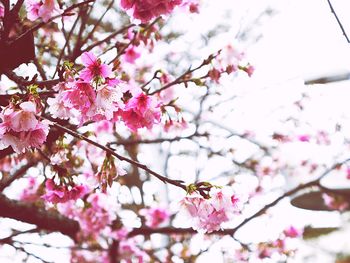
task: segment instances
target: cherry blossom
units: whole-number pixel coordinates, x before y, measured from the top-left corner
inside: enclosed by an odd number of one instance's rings
[[[226,191],[212,189],[211,197],[208,199],[206,199],[201,196],[197,194],[192,194],[184,198],[181,202],[181,207],[186,210],[189,218],[192,222],[192,227],[196,230],[211,233],[209,232],[217,231],[221,229],[221,224],[230,220],[237,211],[237,204],[238,200],[236,196]]]
[[[121,111],[121,116],[127,127],[129,127],[133,131],[137,131],[137,129],[145,127],[151,129],[155,123],[159,123],[160,121],[161,114],[159,106],[155,99],[143,93],[140,93],[134,97],[129,100],[126,104],[122,112]]]
[[[88,82],[92,81],[90,80],[95,80],[99,78],[106,78],[110,76],[112,72],[108,65],[102,63],[100,59],[99,59],[91,52],[85,52],[81,55],[81,59],[85,68],[80,72],[80,77],[83,81]]]
[[[45,193],[42,197],[45,201],[53,203],[62,203],[66,202],[70,200],[76,200],[80,198],[86,194],[89,190],[87,186],[81,185],[77,185],[73,186],[70,190],[65,186],[60,186],[56,185],[52,179],[48,179],[45,183],[46,195]]]
[[[293,226],[290,226],[284,230],[283,233],[284,233],[286,237],[295,238],[301,236],[303,231],[298,229]]]
[[[58,14],[58,10],[59,10],[56,0],[26,0],[25,2],[26,4],[27,16],[29,20],[34,21],[41,17],[44,22],[48,22],[50,18],[54,17],[53,16]]]
[[[169,221],[170,215],[169,211],[166,209],[158,207],[152,207],[150,208],[146,209],[141,209],[139,212],[139,214],[145,217],[146,221],[145,223],[148,227],[155,228]]]
[[[0,149],[4,149],[10,146],[18,153],[23,152],[27,148],[33,147],[38,148],[45,142],[49,131],[48,121],[39,121],[36,116],[37,111],[36,106],[32,101],[28,101],[15,105],[11,104],[7,107],[3,109],[0,115],[0,119],[3,121],[0,124]]]
[[[142,23],[146,23],[152,19],[157,17],[161,15],[165,15],[171,13],[175,7],[181,4],[183,0],[145,0],[147,1],[139,0],[121,0],[121,6],[126,10],[132,9],[132,16],[136,19],[140,20]]]

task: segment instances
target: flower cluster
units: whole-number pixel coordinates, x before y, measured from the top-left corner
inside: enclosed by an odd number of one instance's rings
[[[210,232],[217,231],[221,229],[221,224],[230,220],[237,211],[237,207],[238,199],[235,195],[221,189],[212,189],[210,195],[212,197],[208,198],[208,199],[196,194],[192,194],[186,197],[181,201],[181,205],[186,211],[188,215],[192,222],[193,229],[202,231],[206,232]]]
[[[132,16],[136,19],[140,20],[141,22],[146,23],[152,19],[162,15],[168,14],[172,12],[174,8],[182,3],[182,0],[121,0],[121,6],[126,10],[132,10]]]
[[[4,149],[10,146],[18,153],[23,152],[28,148],[33,147],[40,148],[46,139],[49,129],[48,123],[37,119],[36,115],[40,113],[40,111],[37,106],[35,102],[30,101],[26,101],[16,105],[12,103],[1,111],[0,115],[0,119],[3,121],[0,124],[0,149]]]
[[[48,179],[45,183],[46,194],[42,196],[41,196],[45,201],[55,203],[62,203],[66,202],[70,200],[76,200],[79,198],[83,197],[89,190],[87,186],[81,185],[77,185],[73,186],[70,190],[67,186],[57,186],[52,179]]]
[[[152,97],[147,95],[143,93],[139,93],[139,94],[132,98],[126,103],[125,107],[121,113],[121,116],[127,127],[134,131],[140,128],[147,127],[145,128],[152,129],[153,125],[160,122],[161,115],[160,106]]]
[[[32,21],[34,21],[40,18],[45,22],[48,22],[53,16],[58,14],[59,8],[57,4],[56,0],[25,0],[27,14],[27,18]]]
[[[49,111],[54,117],[58,118],[67,119],[74,116],[75,112],[79,117],[81,124],[88,120],[97,121],[107,120],[108,121],[116,122],[122,119],[127,127],[133,131],[137,131],[137,129],[145,127],[151,129],[153,125],[160,122],[161,115],[160,104],[156,99],[140,91],[135,95],[130,98],[130,88],[123,86],[119,79],[111,77],[112,71],[109,66],[103,63],[90,52],[84,52],[81,57],[84,67],[80,73],[77,80],[70,76],[66,82],[61,82],[53,88],[59,93],[53,98],[48,98]]]
[[[159,226],[164,223],[168,222],[170,218],[170,214],[168,210],[163,208],[157,207],[152,207],[147,209],[145,208],[140,210],[139,214],[145,217],[146,222],[145,223],[148,227],[155,228]]]

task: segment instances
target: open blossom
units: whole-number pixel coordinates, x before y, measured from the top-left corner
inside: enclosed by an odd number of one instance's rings
[[[35,103],[31,101],[21,102],[18,106],[12,105],[12,104],[5,108],[3,110],[0,114],[0,118],[2,121],[0,124],[0,149],[4,149],[10,146],[18,153],[22,152],[26,149],[32,147],[39,148],[46,140],[49,130],[48,122],[44,120],[45,121],[39,121],[35,115],[37,111]]]
[[[221,190],[214,190],[214,192],[208,200],[199,195],[193,194],[184,198],[181,202],[181,206],[186,210],[188,216],[191,220],[193,229],[202,231],[206,232],[210,232],[217,231],[221,229],[221,224],[230,220],[233,215],[237,210],[237,204],[238,200],[235,195],[225,192]]]
[[[97,89],[96,94],[96,98],[93,105],[87,113],[89,117],[96,121],[103,120],[110,120],[114,117],[114,113],[118,111],[122,106],[123,108],[123,103],[121,99],[123,95],[118,85],[120,81],[107,81],[108,84],[102,85]]]
[[[96,93],[90,83],[82,81],[75,81],[71,82],[68,82],[67,85],[68,88],[62,92],[62,99],[64,103],[64,107],[70,109],[75,109],[80,112],[82,117],[82,121],[89,118],[86,115],[95,102],[96,97]],[[51,107],[56,107],[57,104],[53,103]]]
[[[112,71],[108,65],[102,63],[101,60],[96,57],[92,52],[85,52],[81,55],[81,59],[85,68],[80,72],[80,78],[84,80],[85,82],[89,82],[97,78],[106,78],[110,76],[112,72]]]
[[[27,0],[25,1],[27,13],[27,17],[29,20],[34,21],[38,19],[38,18],[42,18],[43,21],[46,22],[52,17],[58,14],[58,6],[56,0]]]
[[[126,10],[132,9],[132,16],[136,19],[140,20],[141,22],[146,23],[152,19],[162,15],[168,14],[172,12],[174,8],[182,3],[182,0],[121,0],[121,6]]]
[[[152,129],[153,125],[160,122],[161,112],[158,103],[151,97],[143,93],[140,93],[134,97],[129,100],[125,106],[124,110],[122,111],[121,116],[127,127],[134,131],[140,128],[147,127],[145,128]]]
[[[62,203],[66,202],[70,200],[76,200],[81,197],[85,195],[88,191],[87,187],[83,185],[77,185],[73,187],[69,190],[66,186],[57,186],[52,179],[48,179],[45,183],[46,190],[46,194],[42,196],[41,197],[45,200],[52,203]]]
[[[168,222],[169,218],[170,218],[170,214],[168,210],[163,208],[157,207],[153,207],[155,208],[150,208],[146,209],[146,208],[140,210],[140,215],[144,216],[146,220],[145,224],[149,227],[154,228],[155,228],[164,223]]]

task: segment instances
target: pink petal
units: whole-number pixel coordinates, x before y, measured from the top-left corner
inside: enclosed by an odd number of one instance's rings
[[[81,55],[81,59],[85,67],[95,64],[93,63],[96,63],[97,59],[95,55],[91,52],[85,52]]]

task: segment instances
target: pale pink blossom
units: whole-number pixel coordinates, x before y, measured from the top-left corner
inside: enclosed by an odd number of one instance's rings
[[[0,118],[2,121],[0,124],[0,149],[4,149],[10,146],[18,153],[24,152],[28,148],[33,147],[40,148],[45,141],[49,131],[49,124],[47,120],[39,121],[36,116],[37,111],[36,106],[32,101],[27,101],[20,104],[16,105],[11,104],[2,110],[0,114]]]
[[[235,195],[227,192],[223,192],[220,188],[220,190],[212,190],[211,198],[206,199],[199,195],[195,194],[186,197],[181,201],[181,205],[184,209],[192,223],[192,227],[193,229],[205,232],[211,232],[220,230],[222,223],[229,221],[232,217],[237,211],[237,204],[238,200]]]
[[[59,14],[59,9],[56,0],[27,0],[25,1],[27,13],[27,18],[32,21],[34,21],[41,17],[44,22],[48,22],[53,16]]]
[[[20,104],[20,106],[21,110],[16,111],[12,113],[11,120],[11,129],[17,132],[33,130],[37,125],[38,121],[35,116],[36,111],[36,107],[34,103],[30,101],[28,101]]]
[[[118,111],[122,107],[123,103],[121,99],[123,95],[120,88],[118,86],[106,85],[101,85],[96,92],[96,98],[94,103],[90,109],[87,113],[87,115],[95,120],[110,120],[114,117],[114,113]],[[108,82],[112,84],[114,82]]]
[[[136,60],[141,56],[140,52],[135,48],[137,47],[131,46],[130,47],[126,49],[124,56],[124,60],[129,63],[131,64],[135,63]]]
[[[144,216],[146,221],[145,223],[148,227],[155,228],[163,224],[168,222],[170,218],[170,214],[168,210],[160,207],[153,207],[149,208],[145,208],[140,210],[139,213],[140,215]]]

